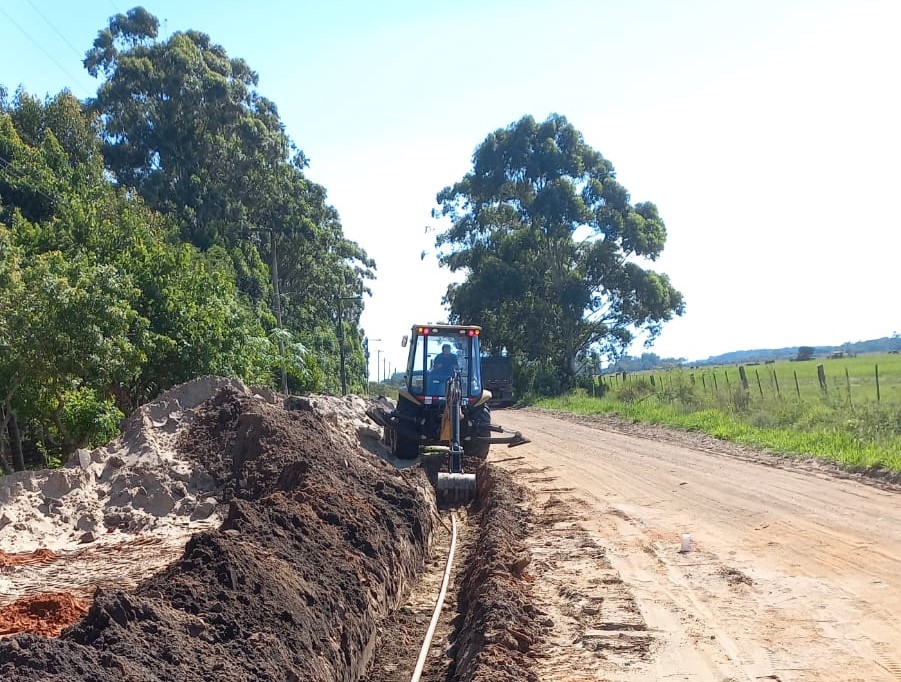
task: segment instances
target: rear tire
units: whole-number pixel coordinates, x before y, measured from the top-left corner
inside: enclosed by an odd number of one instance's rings
[[[472,409],[466,417],[467,422],[472,422],[468,429],[469,435],[473,437],[479,436],[486,437],[490,437],[491,433],[490,428],[491,421],[490,410],[486,404]],[[475,457],[481,459],[486,459],[491,445],[487,441],[473,440],[464,440],[463,444],[464,454],[470,457]]]

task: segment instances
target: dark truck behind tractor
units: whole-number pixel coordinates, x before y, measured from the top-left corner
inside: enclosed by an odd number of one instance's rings
[[[481,369],[483,386],[492,393],[492,397],[487,404],[493,408],[506,407],[514,404],[513,391],[513,374],[511,358],[507,356],[486,356],[481,358]]]

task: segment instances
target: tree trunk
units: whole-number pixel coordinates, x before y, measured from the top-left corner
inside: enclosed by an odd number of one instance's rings
[[[7,426],[12,456],[13,468],[17,471],[22,471],[26,468],[22,449],[21,434],[16,415],[14,411],[10,411]]]
[[[5,449],[6,439],[1,437],[0,438],[0,474],[5,475],[13,473],[14,471],[13,467],[6,455]]]

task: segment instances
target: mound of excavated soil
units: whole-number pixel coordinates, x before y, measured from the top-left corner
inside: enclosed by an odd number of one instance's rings
[[[338,435],[309,401],[290,401],[289,408],[228,388],[195,409],[192,421],[175,446],[180,458],[208,477],[229,506],[222,527],[193,536],[179,560],[132,591],[99,589],[85,618],[54,640],[23,634],[0,641],[0,673],[4,680],[230,680],[355,680],[370,659],[377,621],[394,607],[406,583],[421,569],[430,541],[435,512],[427,481],[420,470],[400,472]]]
[[[531,670],[531,649],[544,636],[540,620],[544,615],[532,605],[530,597],[530,578],[527,573],[530,555],[524,543],[528,530],[528,513],[525,509],[525,493],[504,470],[488,465],[480,468],[478,474],[479,498],[482,502],[477,543],[472,553],[477,560],[469,562],[461,578],[458,598],[460,611],[463,615],[456,638],[456,662],[455,679],[464,682],[538,682]]]

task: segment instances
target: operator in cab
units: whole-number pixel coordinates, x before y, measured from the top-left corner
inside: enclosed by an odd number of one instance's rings
[[[445,381],[453,376],[454,372],[459,369],[459,364],[457,355],[451,352],[452,350],[450,343],[446,343],[442,345],[442,352],[434,358],[431,369],[433,381]]]

